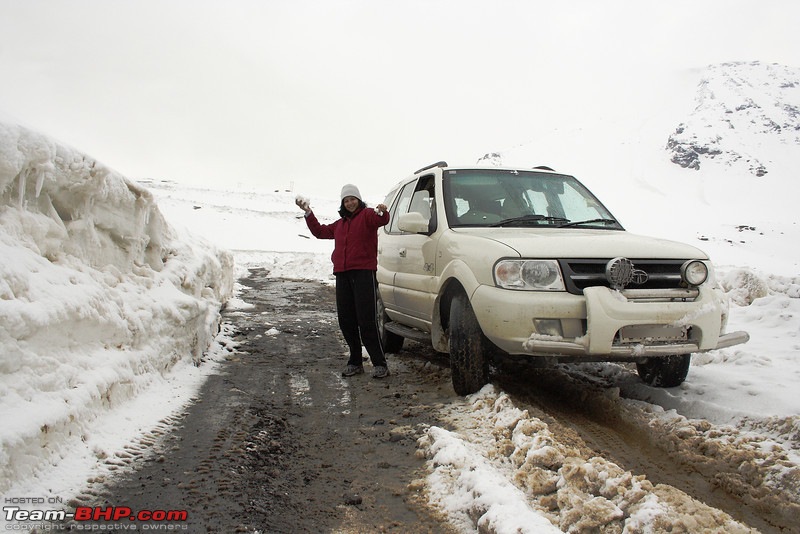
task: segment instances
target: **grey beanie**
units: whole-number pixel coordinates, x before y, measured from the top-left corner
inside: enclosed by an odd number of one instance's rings
[[[350,196],[356,197],[357,199],[362,200],[361,194],[356,186],[352,184],[347,184],[342,187],[340,198],[343,200],[347,197]]]

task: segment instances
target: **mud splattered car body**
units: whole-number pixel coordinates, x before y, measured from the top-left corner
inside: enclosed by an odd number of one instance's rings
[[[544,168],[531,169],[450,167],[442,161],[417,172],[394,187],[385,200],[391,211],[391,222],[379,234],[379,317],[387,350],[398,350],[404,338],[430,341],[436,350],[450,355],[454,389],[460,394],[473,393],[488,381],[488,362],[495,356],[511,355],[547,361],[635,361],[640,376],[651,385],[670,387],[682,383],[688,372],[691,354],[747,342],[746,332],[725,333],[728,309],[727,299],[715,283],[709,257],[695,246],[628,233],[592,193],[573,177]]]

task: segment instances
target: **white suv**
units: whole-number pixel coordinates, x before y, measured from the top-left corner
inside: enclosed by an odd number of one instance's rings
[[[706,254],[687,244],[628,234],[603,205],[576,178],[542,167],[532,169],[453,167],[441,162],[421,169],[394,187],[384,202],[391,210],[391,222],[379,233],[378,270],[379,296],[378,313],[386,352],[399,352],[405,338],[430,342],[437,351],[450,354],[454,390],[461,395],[475,392],[488,382],[489,362],[495,357],[512,355],[545,361],[635,361],[640,378],[653,386],[672,387],[682,383],[688,372],[691,354],[745,343],[749,337],[745,332],[725,333],[729,302],[713,280],[713,270]]]

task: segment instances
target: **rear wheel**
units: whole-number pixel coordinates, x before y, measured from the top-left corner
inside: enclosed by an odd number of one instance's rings
[[[685,354],[681,355],[671,355],[664,357],[657,357],[649,358],[643,362],[637,364],[637,371],[641,379],[648,384],[655,387],[663,387],[665,388],[678,386],[684,382],[688,374],[691,358],[691,354]]]
[[[451,303],[450,316],[450,362],[453,386],[455,391],[458,395],[465,395],[475,393],[488,383],[489,369],[486,348],[488,343],[483,334],[467,297],[463,293],[454,297]]]
[[[404,343],[404,338],[401,336],[386,330],[385,326],[390,320],[386,313],[382,298],[378,294],[376,305],[377,319],[380,337],[384,352],[391,353],[396,353],[401,351]]]

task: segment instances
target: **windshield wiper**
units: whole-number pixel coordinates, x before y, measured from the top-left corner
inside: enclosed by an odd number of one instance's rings
[[[618,225],[618,223],[615,219],[601,218],[595,218],[597,219],[592,219],[580,221],[565,222],[565,224],[560,225],[559,228],[575,226],[586,224],[600,223],[609,224],[614,224]]]
[[[505,219],[498,222],[486,225],[490,227],[499,227],[515,223],[534,221],[557,222],[561,222],[568,223],[570,220],[562,217],[554,217],[535,214],[530,214],[522,216]]]

